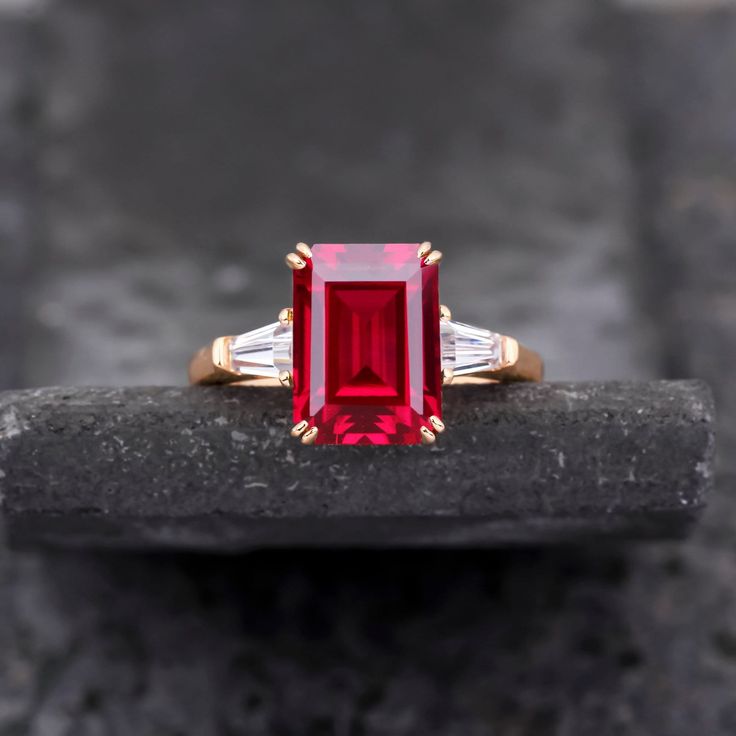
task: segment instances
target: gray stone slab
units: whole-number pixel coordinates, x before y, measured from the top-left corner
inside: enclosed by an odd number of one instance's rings
[[[444,416],[450,429],[434,447],[305,447],[288,437],[289,398],[284,390],[263,388],[207,389],[44,389],[0,394],[0,492],[11,538],[19,543],[213,549],[217,550],[277,546],[447,546],[564,541],[608,535],[671,537],[685,534],[704,507],[713,474],[713,409],[706,385],[694,382],[638,384],[556,384],[502,387],[460,386],[450,389]]]

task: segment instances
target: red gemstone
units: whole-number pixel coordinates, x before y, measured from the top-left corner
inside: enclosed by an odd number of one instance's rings
[[[316,444],[415,444],[421,442],[420,427],[429,426],[430,415],[441,417],[441,378],[438,264],[425,266],[417,256],[418,244],[317,244],[312,247],[312,257],[305,268],[294,272],[293,370],[294,390],[294,422],[305,420],[319,429]]]

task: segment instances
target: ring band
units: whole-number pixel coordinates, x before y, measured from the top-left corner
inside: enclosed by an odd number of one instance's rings
[[[273,356],[273,346],[252,351],[256,353],[266,353],[270,356],[262,363],[256,359],[238,358],[238,354],[243,354],[254,341],[253,333],[264,333],[271,334],[278,329],[278,322],[239,336],[225,336],[216,338],[212,343],[201,348],[191,359],[188,372],[190,385],[206,385],[245,384],[262,387],[284,385],[279,379],[279,374],[290,369],[290,361],[276,365]],[[476,371],[456,373],[454,368],[448,366],[443,368],[447,377],[443,385],[453,385],[473,383],[541,382],[544,376],[544,365],[540,354],[519,343],[512,337],[497,335],[498,340],[503,346],[503,353],[507,356],[504,364],[497,368],[481,368]]]
[[[544,369],[541,357],[511,337],[453,320],[449,309],[438,302],[438,265],[443,256],[426,242],[413,244],[299,244],[285,259],[294,276],[294,306],[282,309],[276,322],[237,336],[221,336],[195,354],[189,365],[189,382],[198,385],[234,384],[280,385],[294,389],[294,436],[309,444],[430,444],[445,427],[441,417],[441,387],[453,383],[493,383],[542,380]]]

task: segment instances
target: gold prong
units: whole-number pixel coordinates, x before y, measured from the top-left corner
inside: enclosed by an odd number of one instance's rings
[[[289,388],[293,388],[293,379],[291,371],[285,370],[281,370],[278,377],[282,386]]]
[[[307,259],[312,259],[312,252],[310,247],[306,243],[300,242],[295,247],[296,251],[302,258]]]
[[[285,261],[288,267],[293,270],[300,270],[306,267],[306,261],[299,256],[295,253],[290,253],[285,257]]]
[[[234,338],[227,336],[215,339],[212,346],[212,361],[214,366],[219,369],[227,371],[232,370],[231,357],[231,346]]]
[[[443,256],[442,252],[438,250],[432,250],[424,259],[424,265],[432,265],[440,262]]]
[[[294,425],[290,431],[291,436],[296,438],[302,436],[308,427],[309,425],[307,420],[302,420]]]
[[[421,426],[420,431],[423,444],[431,444],[435,442],[436,438],[435,434],[431,430],[425,426]]]
[[[445,432],[445,424],[440,418],[435,415],[431,415],[429,418],[429,421],[433,428],[435,432],[440,433]]]
[[[279,311],[278,320],[281,325],[285,327],[293,322],[293,309],[290,307],[286,307]]]
[[[309,429],[301,436],[301,440],[302,444],[309,445],[313,444],[317,437],[318,433],[318,429],[315,425]]]
[[[452,316],[451,311],[446,305],[440,305],[440,319],[443,321],[447,321],[451,320]]]
[[[425,241],[420,244],[418,248],[417,256],[420,260],[430,253],[432,246],[431,242]]]
[[[504,366],[514,366],[519,360],[519,344],[517,340],[511,337],[503,336],[501,339],[501,353]]]
[[[442,373],[442,385],[448,385],[452,383],[454,376],[454,371],[450,368],[443,368],[441,373]]]

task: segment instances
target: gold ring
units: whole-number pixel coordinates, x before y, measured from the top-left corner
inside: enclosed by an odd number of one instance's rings
[[[510,337],[452,320],[451,311],[439,301],[439,265],[443,254],[425,242],[414,243],[298,245],[285,259],[293,274],[293,305],[281,310],[276,322],[238,336],[220,337],[194,355],[189,367],[190,382],[199,385],[242,383],[285,386],[293,390],[294,425],[290,433],[304,444],[376,445],[433,443],[445,427],[442,418],[442,387],[453,382],[483,382],[542,381],[544,365],[540,356]]]

